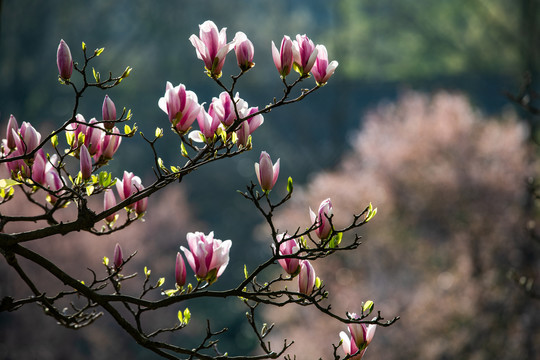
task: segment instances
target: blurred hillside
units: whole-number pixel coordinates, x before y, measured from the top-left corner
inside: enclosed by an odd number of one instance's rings
[[[301,102],[266,114],[264,125],[255,133],[253,151],[238,158],[210,165],[187,177],[180,186],[182,197],[172,209],[189,215],[173,236],[151,238],[162,251],[174,251],[185,239],[185,232],[196,230],[190,223],[205,224],[205,231],[214,230],[218,238],[234,240],[231,268],[240,271],[233,276],[241,276],[241,262],[246,258],[256,261],[265,255],[258,244],[253,247],[254,229],[260,220],[245,201],[234,191],[255,180],[253,165],[262,150],[268,151],[274,159],[281,158],[281,177],[277,186],[282,187],[287,176],[292,176],[297,185],[311,183],[321,172],[334,169],[355,150],[356,133],[362,128],[362,114],[384,101],[393,101],[410,89],[428,93],[443,89],[458,91],[469,99],[474,108],[488,115],[499,114],[512,106],[504,95],[505,91],[516,92],[520,85],[523,73],[528,70],[536,78],[540,70],[540,0],[473,0],[434,1],[426,0],[376,1],[360,0],[240,1],[163,1],[121,0],[69,1],[63,0],[31,1],[0,0],[0,123],[4,124],[12,113],[21,121],[30,121],[44,133],[66,119],[71,109],[72,96],[69,88],[58,85],[55,59],[58,42],[62,38],[70,45],[75,61],[81,58],[80,44],[83,40],[90,49],[105,47],[105,51],[94,64],[98,71],[121,73],[127,65],[135,68],[129,78],[108,94],[119,108],[131,108],[140,131],[151,135],[156,127],[169,128],[166,115],[158,108],[157,101],[164,93],[166,81],[181,83],[198,94],[199,101],[208,103],[221,91],[203,72],[203,67],[188,39],[205,19],[211,19],[220,27],[226,27],[229,40],[241,30],[254,42],[256,66],[238,84],[240,95],[252,106],[263,106],[281,94],[281,83],[271,58],[270,41],[279,42],[284,35],[306,34],[316,43],[327,45],[330,58],[340,62],[335,75],[326,86]],[[135,172],[148,182],[152,180],[148,147],[137,137],[123,143],[111,167],[117,176],[124,169]],[[167,133],[158,147],[167,165],[182,161],[176,137]],[[90,92],[83,100],[80,110],[87,120],[100,115],[104,92]],[[151,223],[165,203],[162,197],[150,198],[148,221],[148,237],[161,227]],[[224,81],[237,72],[233,53],[224,67]],[[107,239],[91,253],[97,256],[119,240]],[[434,214],[431,222],[438,223],[445,210],[434,213],[428,208],[425,213]],[[19,333],[14,333],[12,346],[25,330],[22,326]],[[82,341],[75,344],[79,349],[94,343]],[[0,279],[1,289],[12,286]],[[390,138],[380,135],[381,144]],[[16,324],[16,312],[10,321]]]
[[[363,130],[355,134],[354,151],[343,159],[334,171],[322,172],[301,188],[288,208],[276,216],[276,225],[293,232],[299,224],[309,224],[308,207],[316,208],[321,201],[330,196],[334,207],[334,223],[339,230],[350,223],[352,213],[360,213],[371,201],[379,210],[377,216],[358,232],[365,240],[357,251],[335,258],[322,259],[312,264],[330,292],[329,301],[335,311],[360,312],[362,301],[373,300],[386,319],[398,315],[402,318],[389,328],[379,328],[365,358],[398,359],[537,359],[540,353],[540,303],[526,295],[508,276],[510,271],[534,277],[540,272],[540,248],[526,233],[525,224],[531,215],[526,205],[528,197],[525,180],[531,173],[526,129],[511,113],[492,120],[471,108],[464,96],[441,93],[431,97],[409,92],[396,103],[382,104],[367,115]],[[330,343],[339,343],[338,333],[347,327],[307,310],[290,307],[286,309],[268,309],[267,319],[284,318],[275,336],[276,340],[295,333],[296,351],[308,358],[332,356]]]

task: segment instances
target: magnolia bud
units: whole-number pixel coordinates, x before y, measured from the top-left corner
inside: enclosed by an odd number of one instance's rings
[[[123,263],[123,259],[122,250],[119,244],[117,243],[115,247],[114,254],[114,260],[113,264],[115,269],[118,271]]]
[[[178,287],[182,287],[186,282],[186,268],[185,263],[180,253],[181,252],[178,252],[176,257],[175,272],[175,280]]]
[[[71,77],[73,69],[73,62],[70,50],[68,45],[61,39],[57,52],[57,64],[60,77],[64,80],[69,80]]]
[[[83,144],[80,149],[80,155],[79,153],[80,161],[80,169],[82,176],[83,179],[86,180],[90,178],[92,173],[92,158],[85,145]]]
[[[102,107],[102,116],[104,121],[106,121],[104,124],[105,128],[110,129],[114,128],[114,120],[116,120],[116,110],[115,105],[112,100],[107,96],[109,95],[105,95],[104,101]]]

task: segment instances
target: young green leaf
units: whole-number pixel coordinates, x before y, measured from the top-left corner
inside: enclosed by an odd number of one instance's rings
[[[289,194],[292,193],[293,189],[293,182],[292,177],[289,177],[287,183],[287,191]]]
[[[186,308],[184,311],[183,315],[184,317],[184,323],[186,326],[189,322],[191,318],[191,314],[189,308]]]

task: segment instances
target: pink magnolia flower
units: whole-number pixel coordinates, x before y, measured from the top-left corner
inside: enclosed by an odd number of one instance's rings
[[[104,193],[104,201],[103,205],[104,211],[108,210],[116,205],[116,199],[114,193],[112,189],[106,189]],[[115,213],[113,213],[105,218],[106,222],[110,223],[110,222],[114,221],[115,217]]]
[[[102,116],[104,121],[106,121],[104,124],[105,128],[110,129],[114,128],[114,120],[116,120],[116,108],[114,102],[110,99],[108,95],[105,95],[104,101],[102,107]]]
[[[14,135],[12,129],[12,135],[14,139],[17,148],[23,153],[28,153],[35,149],[39,144],[41,140],[41,135],[31,124],[27,122],[23,122],[19,130],[19,136]]]
[[[115,125],[110,133],[103,132],[100,144],[100,149],[99,156],[106,160],[112,159],[114,155],[118,149],[121,143],[122,137],[114,134],[120,134],[120,132]]]
[[[45,171],[48,160],[46,158],[45,152],[41,148],[36,154],[34,161],[32,165],[32,180],[42,185],[45,185],[45,175],[46,175]]]
[[[202,108],[198,103],[197,95],[191,91],[187,91],[183,84],[173,87],[171,83],[167,81],[166,90],[164,97],[160,98],[157,105],[169,116],[169,120],[175,129],[182,134],[188,131],[194,121]]]
[[[32,180],[48,188],[53,191],[57,191],[63,187],[63,182],[55,166],[57,165],[58,161],[58,156],[55,154],[50,157],[50,159],[47,159],[44,151],[41,148],[36,154],[34,161],[32,165]]]
[[[300,35],[298,34],[293,42],[293,46],[292,49],[293,53],[294,63],[295,70],[299,72],[303,76],[309,74],[317,58],[318,51],[313,42],[305,35]]]
[[[181,252],[178,252],[176,257],[175,270],[175,278],[176,284],[178,287],[182,287],[186,282],[186,267],[183,259],[180,253]]]
[[[260,161],[254,165],[256,174],[260,185],[263,190],[267,191],[271,190],[274,186],[277,180],[279,174],[280,166],[280,159],[278,159],[274,165],[273,165],[269,154],[262,150],[260,157]]]
[[[311,295],[314,289],[315,284],[316,280],[316,276],[315,271],[311,264],[308,260],[300,260],[300,271],[298,277],[298,282],[299,292],[306,295]]]
[[[289,36],[284,36],[282,40],[280,49],[279,51],[272,40],[272,54],[274,63],[278,71],[282,78],[285,78],[291,71],[294,59],[293,58],[293,44]]]
[[[348,330],[351,336],[350,339],[344,331],[341,331],[339,335],[342,341],[342,347],[346,355],[352,355],[358,353],[356,356],[351,357],[351,360],[361,360],[365,353],[368,345],[370,344],[373,338],[376,329],[376,325],[372,324],[367,325],[362,323],[360,324],[348,324]],[[356,314],[352,313],[352,317],[356,319]]]
[[[237,32],[234,41],[235,45],[234,48],[237,60],[239,66],[242,71],[246,71],[254,66],[253,60],[254,56],[254,48],[252,43],[243,32]]]
[[[79,154],[80,162],[80,169],[82,176],[83,179],[86,180],[90,178],[92,174],[92,159],[85,145],[83,144],[80,149],[80,156]]]
[[[259,126],[263,124],[264,120],[262,114],[258,114],[250,117],[246,120],[242,122],[236,132],[238,139],[238,145],[242,145],[244,146],[247,144],[249,137]],[[259,111],[258,107],[252,107],[240,113],[241,118],[245,118]]]
[[[101,146],[101,139],[103,135],[104,131],[101,124],[98,124],[96,119],[92,118],[89,122],[85,129],[85,139],[84,144],[87,148],[89,152],[92,156],[96,155],[99,151]]]
[[[131,172],[124,171],[124,174],[122,180],[117,178],[116,184],[116,188],[120,198],[122,202],[123,201],[131,196],[144,189],[140,178],[136,176]],[[133,204],[133,203],[126,207],[135,209],[137,214],[141,214],[145,212],[147,207],[148,198],[146,197]]]
[[[117,243],[114,250],[113,263],[115,269],[118,270],[120,269],[123,263],[123,257],[122,250],[119,244]]]
[[[333,74],[338,66],[338,62],[334,60],[328,64],[328,54],[326,49],[324,45],[317,45],[316,48],[318,52],[316,61],[311,70],[311,74],[312,73],[318,85],[321,86],[325,84]]]
[[[70,79],[73,69],[73,62],[71,53],[69,47],[66,42],[62,39],[59,44],[57,51],[57,65],[60,77],[65,80]]]
[[[207,141],[211,141],[214,137],[218,128],[221,123],[219,118],[213,110],[210,115],[203,107],[202,109],[197,117],[197,119],[201,132]]]
[[[311,221],[318,227],[315,230],[316,235],[322,240],[327,239],[330,234],[332,230],[332,227],[329,220],[333,213],[333,208],[330,199],[328,198],[321,203],[318,210],[317,214],[314,213],[311,208],[309,209]]]
[[[227,266],[229,261],[229,252],[232,244],[231,240],[222,241],[214,238],[214,234],[212,231],[207,235],[201,232],[190,233],[187,234],[187,241],[189,246],[189,250],[181,246],[180,248],[184,253],[188,262],[198,279],[205,280],[209,283],[213,283],[223,273]]]
[[[208,113],[212,116],[216,116],[225,126],[229,126],[233,124],[236,119],[236,116],[234,108],[234,104],[229,94],[225,91],[219,94],[219,98],[213,98],[211,104],[210,104]]]
[[[17,177],[18,172],[25,177],[30,174],[30,169],[24,160],[21,159],[17,160],[12,160],[5,162],[6,170],[10,173],[12,177]],[[19,135],[12,130],[13,137],[16,138],[19,144],[19,148],[17,148],[5,154],[7,159],[20,156],[25,154],[20,145],[20,140],[18,140]]]
[[[284,233],[276,235],[279,243],[279,255],[293,255],[297,253],[300,249],[296,239],[292,238],[285,241],[282,239],[287,235]],[[290,258],[278,259],[279,263],[288,274],[295,275],[299,272],[300,268],[300,260],[296,258]]]
[[[222,70],[227,53],[231,50],[235,42],[227,43],[226,32],[226,28],[222,28],[220,32],[213,21],[208,20],[199,26],[200,30],[199,38],[194,33],[189,39],[195,48],[198,58],[204,61],[205,67],[208,72],[209,76],[217,78],[221,77]]]

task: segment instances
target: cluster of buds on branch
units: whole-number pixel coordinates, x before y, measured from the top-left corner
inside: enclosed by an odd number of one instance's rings
[[[104,168],[114,157],[124,139],[137,133],[137,127],[124,124],[123,133],[117,126],[132,119],[131,111],[124,109],[119,117],[113,100],[106,94],[101,107],[101,119],[93,117],[87,122],[77,107],[87,89],[107,90],[120,84],[131,72],[130,66],[119,76],[102,79],[99,72],[92,68],[93,82],[89,81],[89,63],[105,49],[98,49],[88,56],[86,44],[82,43],[83,61],[74,63],[70,49],[65,41],[61,39],[57,53],[58,78],[61,84],[72,87],[75,97],[72,115],[47,136],[42,136],[28,121],[19,126],[14,116],[10,117],[0,148],[0,162],[7,170],[9,178],[0,180],[0,206],[16,196],[15,187],[25,195],[31,205],[41,210],[40,216],[12,216],[2,213],[0,224],[0,248],[9,265],[15,268],[33,294],[32,299],[2,300],[1,310],[13,310],[30,303],[38,303],[63,326],[77,328],[93,323],[100,315],[93,309],[100,306],[138,343],[164,358],[176,359],[180,356],[205,359],[228,358],[217,351],[217,339],[223,331],[213,332],[208,324],[207,334],[197,347],[185,347],[158,341],[154,337],[160,333],[182,330],[192,318],[188,308],[178,311],[178,322],[172,327],[149,331],[143,330],[141,315],[199,297],[241,299],[248,308],[248,321],[259,341],[262,355],[238,357],[238,359],[268,359],[283,356],[293,343],[285,341],[281,350],[272,351],[264,339],[273,327],[258,331],[255,309],[261,304],[280,306],[291,304],[314,307],[334,319],[348,324],[352,339],[342,335],[341,343],[347,356],[360,359],[372,338],[375,325],[388,326],[398,319],[384,321],[380,314],[370,321],[365,319],[373,310],[363,307],[361,316],[342,317],[320,304],[329,295],[315,271],[313,262],[339,252],[354,250],[361,244],[357,235],[342,244],[343,235],[367,223],[376,213],[371,204],[344,229],[336,229],[333,223],[333,210],[330,199],[324,200],[316,213],[309,209],[311,221],[304,231],[278,233],[272,219],[273,213],[291,198],[293,191],[292,178],[287,179],[287,194],[276,203],[271,198],[271,191],[276,186],[280,171],[280,159],[273,163],[269,154],[263,151],[254,170],[263,193],[258,193],[253,182],[242,195],[252,203],[270,227],[273,249],[267,260],[251,271],[244,265],[244,280],[225,291],[215,291],[210,288],[225,273],[231,255],[232,241],[215,239],[214,233],[190,232],[186,235],[187,247],[181,246],[176,256],[174,269],[175,289],[163,289],[164,277],[151,284],[151,270],[145,267],[142,291],[138,296],[123,295],[121,282],[135,278],[137,274],[125,275],[136,252],[126,257],[118,243],[115,247],[112,264],[104,257],[106,276],[100,279],[92,269],[92,280],[86,283],[79,281],[24,245],[28,241],[36,241],[53,235],[84,231],[97,235],[110,235],[123,229],[142,217],[148,209],[148,197],[166,186],[179,181],[204,164],[242,154],[252,148],[253,134],[264,122],[263,115],[276,108],[297,102],[326,84],[338,66],[337,60],[329,62],[326,47],[314,44],[306,35],[297,35],[294,41],[284,35],[279,51],[272,41],[271,53],[284,87],[283,97],[263,107],[249,105],[234,89],[239,79],[255,66],[253,44],[243,32],[237,32],[233,40],[227,43],[226,28],[219,30],[212,21],[205,21],[200,27],[199,36],[193,35],[189,38],[199,59],[203,61],[206,74],[220,87],[220,93],[205,107],[196,94],[183,84],[166,83],[164,96],[159,99],[158,107],[166,113],[173,133],[180,139],[180,163],[168,165],[159,156],[155,144],[165,133],[157,127],[154,140],[142,135],[154,157],[154,181],[144,186],[140,177],[128,171],[115,178]],[[19,265],[17,258],[24,258],[55,277],[70,289],[51,297],[43,284],[34,284],[31,272]],[[55,303],[58,299],[75,294],[88,299],[87,305],[72,312],[60,311]],[[240,73],[231,77],[230,86],[221,81],[227,54],[234,49]],[[9,234],[3,232],[5,225],[14,221],[41,222],[43,227],[25,232]],[[278,263],[287,273],[261,285],[256,278],[264,272],[275,275]],[[296,86],[311,76],[315,77],[315,85],[310,89],[302,89],[296,97],[291,96]],[[56,218],[57,210],[76,206],[73,219],[60,221]],[[101,196],[103,208],[90,209],[89,197]],[[193,272],[197,283],[187,284],[186,260]],[[46,204],[33,197],[41,190],[48,194]],[[156,290],[163,296],[160,300],[150,299],[146,295]],[[285,81],[293,69],[300,75],[291,83]],[[297,280],[297,291],[288,290],[286,283]],[[66,139],[65,149],[57,141],[62,132]],[[126,210],[125,222],[120,223],[118,211]],[[127,310],[126,314],[117,311],[117,307]],[[51,154],[46,152],[46,146],[52,146]],[[209,352],[216,348],[215,356]]]

